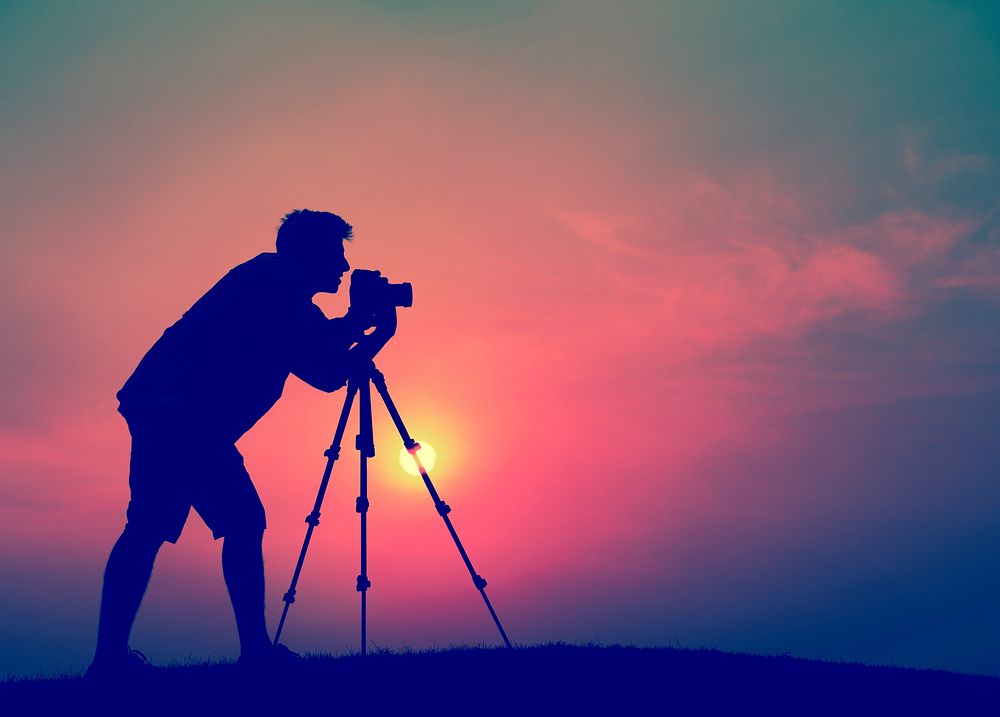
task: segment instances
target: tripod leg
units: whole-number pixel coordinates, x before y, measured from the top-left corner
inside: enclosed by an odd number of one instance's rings
[[[484,601],[507,647],[513,647],[485,591],[487,582],[483,577],[476,573],[471,561],[448,515],[452,509],[439,496],[420,460],[418,453],[420,446],[409,434],[396,407],[389,394],[383,374],[371,365],[371,380],[379,393],[407,449],[414,459],[423,481],[429,492],[437,511],[442,518],[472,578],[474,584]]]
[[[273,640],[273,644],[277,645],[285,622],[290,605],[295,601],[296,588],[314,529],[319,525],[320,510],[322,506],[331,476],[334,464],[339,457],[341,444],[355,395],[359,389],[356,382],[348,385],[348,391],[330,448],[325,453],[327,462],[317,496],[311,513],[306,517],[305,521],[308,525],[304,540],[291,581],[289,589],[283,597],[284,607]],[[367,388],[368,382],[366,378],[365,383]]]
[[[356,446],[360,456],[360,490],[355,509],[360,515],[360,573],[357,578],[357,590],[361,595],[361,656],[367,655],[367,638],[366,634],[367,620],[367,590],[372,586],[367,574],[367,515],[369,504],[367,495],[368,459],[374,457],[375,452],[371,408],[371,398],[369,378],[365,375],[358,388],[360,397],[359,408],[360,429],[357,438]]]

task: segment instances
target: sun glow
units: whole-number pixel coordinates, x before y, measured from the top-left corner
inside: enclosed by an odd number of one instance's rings
[[[417,440],[420,447],[417,454],[426,471],[430,472],[433,468],[436,462],[437,455],[433,446],[426,442]],[[416,462],[404,446],[400,451],[399,458],[400,464],[407,473],[412,476],[418,476],[420,475]]]

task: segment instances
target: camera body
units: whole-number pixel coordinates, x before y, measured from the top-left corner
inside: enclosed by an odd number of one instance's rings
[[[360,269],[356,269],[351,273],[350,298],[352,309],[366,313],[370,313],[389,307],[412,307],[413,296],[412,285],[408,282],[393,284],[378,271]]]

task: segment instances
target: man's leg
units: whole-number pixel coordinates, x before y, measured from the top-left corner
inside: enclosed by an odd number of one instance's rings
[[[237,623],[242,655],[250,656],[266,652],[271,646],[265,623],[264,604],[265,597],[262,546],[263,530],[248,529],[225,535],[222,554],[223,571]]]
[[[98,639],[94,662],[123,660],[128,655],[128,641],[134,621],[150,578],[155,558],[163,540],[127,524],[112,550],[105,570],[98,629]]]

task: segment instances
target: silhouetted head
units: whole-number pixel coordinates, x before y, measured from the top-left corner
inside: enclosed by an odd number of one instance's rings
[[[335,293],[339,287],[342,275],[351,267],[344,255],[344,241],[351,239],[353,230],[350,224],[334,213],[302,209],[292,211],[284,217],[277,231],[276,248],[278,254],[295,264],[307,279],[311,291]]]

